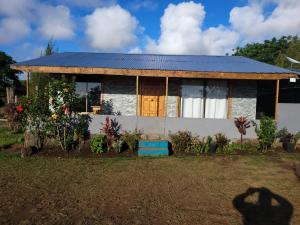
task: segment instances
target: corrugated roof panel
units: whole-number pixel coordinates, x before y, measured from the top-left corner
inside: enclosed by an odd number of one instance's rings
[[[249,73],[293,73],[292,71],[243,57],[237,56],[214,56],[192,55],[171,55],[137,54],[105,53],[72,52],[65,52],[30,60],[17,63],[16,66],[49,66],[72,67],[87,67],[104,68],[127,69],[163,70],[197,71],[206,72],[226,72]]]

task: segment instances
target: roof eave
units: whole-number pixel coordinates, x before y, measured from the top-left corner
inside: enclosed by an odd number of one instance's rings
[[[291,73],[250,73],[228,72],[223,72],[191,71],[167,70],[157,70],[135,69],[121,69],[111,68],[89,67],[76,67],[54,66],[29,66],[13,64],[14,65],[9,66],[13,69],[20,70],[26,72],[52,73],[75,74],[88,74],[111,75],[135,76],[158,77],[167,77],[190,78],[202,78],[225,79],[236,79],[259,80],[273,80],[294,78],[298,78],[297,74]]]

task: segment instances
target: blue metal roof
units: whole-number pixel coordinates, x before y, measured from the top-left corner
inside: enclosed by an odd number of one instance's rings
[[[197,71],[202,72],[220,72],[253,73],[295,73],[295,72],[275,66],[253,60],[245,57],[237,56],[215,56],[193,55],[167,55],[145,54],[132,54],[110,53],[99,53],[77,52],[65,52],[30,60],[17,63],[16,66],[41,66],[76,67],[99,68],[130,69],[159,70]]]

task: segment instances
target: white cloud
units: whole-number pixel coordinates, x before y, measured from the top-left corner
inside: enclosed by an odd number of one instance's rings
[[[116,4],[116,0],[56,0],[56,1],[58,4],[71,6],[78,7],[83,7],[87,8],[94,7],[94,8],[99,7],[105,7],[110,6]]]
[[[0,3],[0,14],[8,16],[28,17],[30,13],[30,11],[34,6],[36,3],[36,1],[34,0],[1,0]]]
[[[153,40],[149,40],[145,50],[149,53],[183,54],[221,54],[230,53],[232,48],[233,48],[237,45],[239,38],[238,34],[224,27],[225,26],[212,27],[206,30],[201,29],[206,14],[204,8],[201,3],[196,3],[192,1],[178,4],[179,5],[170,4],[165,10],[164,14],[161,19],[161,35],[158,41]]]
[[[60,5],[55,7],[46,5],[42,5],[39,9],[39,17],[40,15],[39,26],[38,31],[46,38],[53,38],[54,40],[61,39],[68,39],[73,38],[74,34],[73,30],[74,26],[73,22],[72,22],[69,8]]]
[[[130,7],[132,10],[137,11],[141,9],[145,9],[151,11],[157,9],[157,8],[159,5],[159,3],[157,1],[153,0],[135,0],[131,2]]]
[[[15,42],[17,40],[21,39],[29,34],[31,30],[30,26],[26,22],[26,21],[16,17],[9,17],[2,19],[0,22],[0,43],[5,44],[7,44]]]
[[[135,33],[138,27],[138,21],[127,11],[122,8],[118,5],[104,8],[97,8],[92,14],[85,17],[86,24],[86,28],[85,32],[88,38],[90,46],[96,49],[101,50],[109,51],[110,50],[117,50],[122,49],[128,47],[135,42],[136,38]]]
[[[66,39],[70,38],[74,36],[73,25],[69,8],[60,5],[58,6],[52,6],[37,0],[0,0],[0,44],[4,44],[13,43],[27,36],[31,33],[35,35],[42,34],[40,36],[48,39],[52,37],[57,40],[62,39]],[[34,32],[38,31],[39,33]]]
[[[253,0],[249,2],[249,5],[242,7],[236,7],[231,10],[230,15],[230,22],[232,25],[233,29],[240,33],[245,42],[250,41],[262,41],[269,38],[275,37],[279,37],[283,35],[300,35],[300,16],[299,18],[300,7],[299,0],[277,0],[253,1]],[[271,3],[276,4],[275,8],[270,15],[264,15],[264,8]]]
[[[133,47],[135,48],[130,49],[128,53],[133,54],[142,54],[142,49],[138,47]]]

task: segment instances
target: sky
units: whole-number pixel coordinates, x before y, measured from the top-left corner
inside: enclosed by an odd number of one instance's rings
[[[0,51],[4,51],[18,61],[39,57],[43,52],[49,40],[53,40],[58,52],[76,51],[101,52],[109,52],[163,54],[186,54],[219,55],[232,54],[234,47],[243,46],[247,43],[258,42],[275,37],[279,37],[283,35],[300,35],[300,0],[200,0],[188,1],[176,0],[172,1],[158,0],[29,0],[0,0]]]

